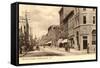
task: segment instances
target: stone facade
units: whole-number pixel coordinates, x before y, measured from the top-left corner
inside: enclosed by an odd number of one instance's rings
[[[96,45],[96,9],[94,8],[82,8],[68,7],[62,7],[59,13],[60,17],[60,24],[61,28],[65,31],[61,32],[64,34],[62,35],[66,35],[65,37],[69,39],[71,44],[71,47],[75,48],[79,50],[87,49],[88,46],[91,51],[95,51]]]

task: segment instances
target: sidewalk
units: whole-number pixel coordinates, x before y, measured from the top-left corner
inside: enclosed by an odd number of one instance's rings
[[[45,49],[43,50],[48,51],[58,53],[66,55],[78,55],[87,54],[87,50],[81,50],[81,51],[74,49],[72,49],[71,47],[70,52],[65,51],[65,49],[64,48],[52,47],[46,47],[41,49]]]

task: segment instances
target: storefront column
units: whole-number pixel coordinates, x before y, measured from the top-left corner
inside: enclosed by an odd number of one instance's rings
[[[83,50],[83,37],[84,36],[80,35],[79,44],[80,42],[80,50]]]

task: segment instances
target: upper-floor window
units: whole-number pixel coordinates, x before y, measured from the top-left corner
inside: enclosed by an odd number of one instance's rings
[[[95,24],[95,16],[93,16],[93,24]]]
[[[83,8],[84,11],[86,11],[86,8]]]
[[[86,24],[86,16],[83,16],[83,24]]]

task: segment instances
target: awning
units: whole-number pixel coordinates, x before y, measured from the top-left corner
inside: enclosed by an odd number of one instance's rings
[[[48,43],[52,43],[50,40]]]
[[[68,39],[65,39],[61,42],[63,43],[67,43],[68,41]]]
[[[45,44],[51,44],[53,42],[50,41]]]
[[[60,42],[61,44],[63,39],[59,39],[57,43],[58,46],[60,44]]]
[[[58,43],[60,43],[64,40],[62,39],[60,39],[59,38]]]

